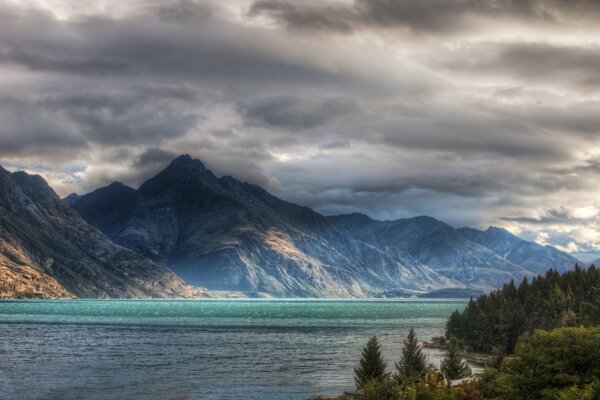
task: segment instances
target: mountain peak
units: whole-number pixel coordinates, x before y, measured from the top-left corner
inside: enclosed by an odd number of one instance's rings
[[[113,182],[107,186],[106,185],[106,189],[109,189],[115,191],[126,190],[130,191],[135,190],[121,182],[117,181],[116,181],[114,182]]]
[[[11,174],[12,180],[20,186],[21,190],[34,200],[51,199],[58,198],[53,190],[42,176],[35,174],[34,176],[23,171],[17,171],[12,173]]]
[[[493,226],[488,226],[488,227],[486,230],[486,231],[491,232],[500,232],[512,234],[506,229],[501,227]]]
[[[62,199],[66,204],[71,205],[75,203],[81,196],[76,193],[71,193]]]
[[[348,226],[354,224],[365,224],[375,221],[365,214],[357,212],[352,212],[354,213],[336,215],[327,217],[329,220],[341,226]]]
[[[179,186],[184,182],[195,182],[195,186],[202,182],[202,185],[213,186],[217,179],[211,171],[207,169],[201,161],[193,158],[188,154],[183,154],[175,159],[164,169],[152,178],[143,183],[138,190],[141,193],[148,195],[156,195],[162,193],[166,193],[175,186]]]
[[[198,159],[194,159],[188,154],[183,154],[174,159],[170,164],[169,167],[188,168],[193,168],[201,170],[206,170],[206,168],[202,162]]]

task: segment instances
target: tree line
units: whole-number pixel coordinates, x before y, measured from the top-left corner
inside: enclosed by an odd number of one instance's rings
[[[343,395],[331,400],[530,400],[600,400],[600,327],[564,327],[551,330],[536,329],[532,334],[526,333],[519,338],[513,354],[505,357],[494,367],[487,367],[482,375],[474,379],[466,380],[452,387],[446,378],[468,376],[470,371],[466,365],[456,353],[452,354],[452,349],[456,350],[456,344],[449,340],[447,351],[439,371],[427,366],[413,329],[403,343],[402,359],[396,364],[394,375],[386,372],[386,364],[381,355],[381,347],[376,337],[371,338],[363,350],[359,365],[354,371],[358,391],[352,396]]]
[[[362,356],[358,366],[354,370],[357,393],[356,398],[360,400],[388,400],[417,398],[422,399],[454,399],[455,390],[448,385],[449,380],[471,376],[471,369],[461,357],[455,342],[449,342],[445,357],[442,362],[439,370],[427,365],[425,356],[414,329],[411,327],[406,338],[403,342],[401,358],[395,365],[393,374],[387,371],[387,363],[384,359],[381,352],[381,345],[376,336],[371,337],[362,351]]]
[[[471,300],[463,312],[455,311],[447,321],[446,337],[436,338],[446,349],[446,355],[438,370],[427,365],[415,333],[412,328],[403,343],[401,359],[395,365],[394,373],[389,373],[381,352],[381,347],[376,337],[372,337],[363,350],[361,359],[354,371],[358,390],[354,396],[339,396],[336,400],[496,400],[600,400],[600,270],[593,265],[586,270],[577,267],[561,275],[553,269],[531,281],[524,280],[518,287],[512,282],[493,292]],[[499,354],[497,363],[486,368],[482,375],[454,386],[450,386],[450,380],[469,376],[471,371],[460,356],[464,350]]]
[[[559,327],[582,326],[594,326],[600,324],[600,270],[594,266],[584,270],[576,265],[574,269],[561,275],[551,268],[544,276],[538,276],[530,282],[526,279],[517,287],[512,281],[498,290],[470,301],[463,312],[455,311],[447,321],[446,330],[446,338],[455,338],[470,351],[503,354],[510,354],[514,352],[518,338],[525,333],[531,333],[536,329],[548,330]]]

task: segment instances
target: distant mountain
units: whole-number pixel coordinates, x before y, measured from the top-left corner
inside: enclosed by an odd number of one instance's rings
[[[573,269],[578,260],[570,255],[550,246],[543,246],[534,242],[529,242],[519,238],[503,228],[493,227],[489,227],[486,231],[482,231],[470,228],[463,228],[456,230],[462,235],[469,240],[482,245],[509,261],[521,267],[538,275],[544,274],[550,267],[562,272]]]
[[[79,195],[75,193],[72,193],[62,199],[63,201],[69,205],[73,204],[76,201],[81,197]]]
[[[17,172],[11,173],[0,167],[0,297],[189,297],[206,295],[205,291],[184,284],[174,273],[142,256],[114,244],[100,232],[86,223],[79,215],[62,201],[40,176]]]
[[[582,265],[588,266],[592,264],[598,266],[600,261],[600,251],[596,250],[591,251],[577,252],[570,253],[571,256],[581,261]]]
[[[116,243],[167,265],[188,282],[212,289],[265,292],[277,296],[369,296],[392,290],[428,291],[446,287],[465,287],[463,283],[441,275],[402,249],[384,248],[356,238],[341,229],[331,220],[309,209],[281,200],[259,187],[228,177],[218,178],[199,161],[185,155],[177,158],[164,170],[140,186],[137,190],[115,183],[80,197],[71,205],[84,219],[104,233]]]
[[[355,214],[326,217],[312,210],[279,199],[258,186],[239,181],[229,176],[218,178],[199,161],[184,154],[136,190],[117,182],[74,199],[71,205],[88,222],[100,230],[116,243],[167,265],[186,281],[212,289],[225,290],[258,291],[277,296],[382,296],[433,291],[444,288],[473,288],[487,290],[501,286],[505,282],[535,276],[533,272],[499,254],[481,243],[470,239],[445,223],[429,217],[419,217],[394,221],[376,221],[363,214]],[[523,264],[532,267],[534,262],[532,258]]]
[[[512,279],[521,280],[525,277],[533,277],[532,273],[498,255],[487,248],[465,238],[449,225],[430,217],[424,216],[393,221],[381,221],[373,220],[364,214],[353,214],[328,217],[331,221],[357,239],[390,252],[404,252],[409,254],[438,273],[451,279],[460,281],[471,287],[487,289],[498,287]]]

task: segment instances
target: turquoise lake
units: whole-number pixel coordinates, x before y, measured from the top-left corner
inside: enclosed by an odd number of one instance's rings
[[[454,299],[295,300],[59,300],[16,300],[0,301],[0,397],[10,399],[252,399],[273,400],[305,399],[318,395],[335,395],[353,388],[353,369],[359,360],[361,350],[369,336],[379,336],[390,371],[399,357],[402,341],[411,325],[422,341],[443,334],[446,319],[456,309],[463,310],[468,300]],[[437,365],[441,356],[438,351],[427,351],[429,362]]]

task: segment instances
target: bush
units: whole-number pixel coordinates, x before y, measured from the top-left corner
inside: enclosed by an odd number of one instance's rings
[[[499,368],[487,370],[480,383],[481,392],[485,398],[502,400],[533,399],[595,399],[600,399],[600,390],[597,385],[600,374],[600,328],[559,328],[552,331],[537,330],[531,335],[526,335],[520,338],[517,344],[514,357],[506,357]]]

